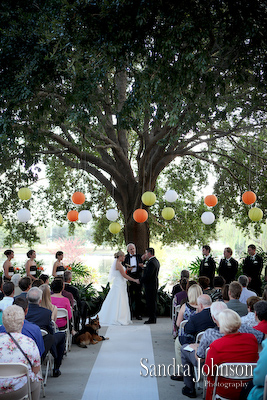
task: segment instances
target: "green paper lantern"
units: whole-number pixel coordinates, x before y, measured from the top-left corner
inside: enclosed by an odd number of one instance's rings
[[[3,217],[1,213],[0,215],[0,224],[4,223],[3,222]]]
[[[18,197],[22,200],[29,200],[31,197],[31,190],[27,188],[23,187],[24,188],[19,189],[18,193]]]
[[[121,225],[120,224],[116,222],[112,222],[109,226],[109,230],[112,234],[116,234],[120,232],[121,228]]]
[[[256,222],[260,221],[263,217],[263,212],[260,208],[256,207],[254,207],[250,209],[248,213],[249,218],[254,222]]]
[[[152,206],[156,201],[156,196],[153,192],[149,191],[148,191],[143,194],[141,199],[142,199],[143,204],[147,205],[148,206]]]
[[[175,211],[174,210],[172,207],[167,207],[162,210],[162,216],[165,220],[169,220],[173,219],[175,215]]]

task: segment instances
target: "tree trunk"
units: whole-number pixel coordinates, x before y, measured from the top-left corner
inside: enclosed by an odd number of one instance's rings
[[[143,223],[139,223],[135,222],[132,218],[126,224],[125,222],[124,233],[125,241],[126,245],[129,243],[134,243],[136,246],[137,253],[142,255],[149,246],[149,225],[147,221]]]

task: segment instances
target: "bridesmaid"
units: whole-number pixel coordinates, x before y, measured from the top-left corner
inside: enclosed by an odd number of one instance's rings
[[[52,276],[56,277],[60,276],[63,277],[64,273],[65,269],[66,271],[66,266],[65,268],[62,261],[63,259],[63,253],[62,251],[58,251],[55,256],[56,258],[56,260],[53,266]]]
[[[4,252],[4,254],[7,258],[3,265],[4,273],[4,281],[11,281],[11,278],[14,274],[14,268],[11,262],[11,261],[14,257],[14,251],[10,249]]]
[[[27,276],[29,276],[32,280],[33,281],[37,279],[37,267],[35,259],[36,258],[36,254],[35,250],[29,250],[27,253],[27,257],[30,259],[26,262],[25,267]]]

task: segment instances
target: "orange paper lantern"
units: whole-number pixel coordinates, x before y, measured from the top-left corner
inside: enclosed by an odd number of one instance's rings
[[[78,220],[78,211],[74,210],[72,210],[68,212],[67,217],[69,221],[73,222]]]
[[[249,205],[253,204],[256,200],[256,198],[257,198],[255,193],[251,191],[248,191],[244,192],[242,196],[242,200],[245,204]]]
[[[72,196],[72,200],[74,204],[83,204],[85,201],[85,195],[81,192],[75,192]]]
[[[148,214],[146,210],[142,209],[136,209],[133,214],[133,218],[136,222],[141,223],[145,222],[148,218]]]
[[[216,196],[214,195],[209,195],[204,198],[204,202],[208,207],[212,207],[216,205],[218,202],[218,200]]]

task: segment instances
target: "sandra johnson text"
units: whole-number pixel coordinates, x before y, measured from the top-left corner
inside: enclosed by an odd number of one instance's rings
[[[140,375],[144,377],[150,376],[151,377],[164,377],[174,375],[179,375],[190,376],[190,368],[188,364],[185,365],[184,368],[180,365],[176,365],[175,358],[171,359],[173,360],[172,364],[167,365],[163,364],[149,364],[149,360],[146,358],[141,358],[140,361],[141,368]],[[246,365],[241,365],[237,366],[231,365],[225,366],[223,371],[223,375],[227,377],[250,377],[253,373],[253,367],[248,364]],[[194,376],[193,380],[195,383],[199,381],[203,375],[217,376],[219,366],[213,363],[213,359],[211,359],[211,366],[210,368],[206,366],[206,374],[204,370],[204,365],[202,364],[200,359],[198,359],[198,373],[197,377]]]

